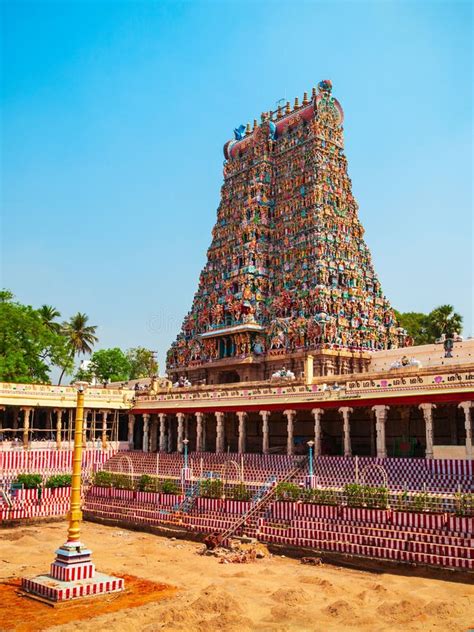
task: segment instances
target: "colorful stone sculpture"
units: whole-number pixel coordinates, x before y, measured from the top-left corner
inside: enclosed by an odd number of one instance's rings
[[[224,181],[212,241],[191,310],[186,317],[181,331],[168,353],[167,365],[170,372],[225,358],[238,358],[284,351],[329,349],[371,350],[405,345],[406,334],[396,323],[393,311],[383,293],[363,237],[364,232],[357,214],[358,206],[352,194],[343,147],[343,109],[332,95],[332,83],[327,80],[320,82],[311,99],[305,94],[302,106],[296,101],[292,110],[288,102],[285,111],[262,113],[260,125],[236,127],[235,138],[224,145]]]

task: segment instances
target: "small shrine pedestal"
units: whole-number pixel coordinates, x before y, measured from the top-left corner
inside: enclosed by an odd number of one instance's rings
[[[124,590],[124,579],[96,572],[95,567],[91,559],[91,551],[79,542],[68,542],[56,551],[56,559],[51,565],[50,574],[37,576],[33,578],[22,578],[22,588],[27,593],[54,602],[59,602],[81,597],[107,594]]]

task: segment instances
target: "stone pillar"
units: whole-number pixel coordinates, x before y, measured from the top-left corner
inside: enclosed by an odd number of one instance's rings
[[[128,442],[129,450],[133,450],[134,448],[134,433],[135,419],[135,415],[130,413],[128,416]]]
[[[224,412],[215,412],[216,420],[216,453],[224,453]]]
[[[237,415],[239,422],[239,426],[238,449],[238,453],[241,454],[245,453],[246,443],[246,421],[247,413],[242,411],[238,411]]]
[[[56,415],[56,445],[57,449],[61,449],[62,437],[62,421],[63,409],[55,409]]]
[[[158,414],[160,426],[159,447],[159,451],[161,452],[165,452],[166,450],[166,431],[165,426],[166,418],[166,414],[162,413]]]
[[[471,408],[473,405],[473,401],[467,401],[459,403],[458,407],[463,409],[465,417],[466,444],[466,455],[467,459],[473,459],[472,431],[472,427]]]
[[[185,413],[177,413],[178,426],[177,441],[177,450],[179,454],[183,453],[184,426]]]
[[[321,455],[321,417],[324,413],[324,409],[316,408],[311,411],[313,415],[314,419],[314,458],[315,458]]]
[[[148,452],[149,446],[149,424],[150,414],[146,413],[145,412],[142,416],[143,420],[143,439],[142,448],[143,452]]]
[[[158,443],[158,419],[156,415],[152,415],[152,420],[150,438],[150,452],[155,452],[157,451]]]
[[[425,458],[429,459],[433,459],[433,409],[436,408],[436,405],[429,403],[419,404],[419,409],[422,410],[424,418],[425,423],[426,439],[426,449]]]
[[[377,458],[386,458],[387,454],[386,449],[386,437],[385,426],[388,414],[389,407],[384,405],[377,405],[372,407],[372,411],[374,411],[376,416],[376,452]]]
[[[24,413],[23,428],[23,446],[24,448],[28,448],[29,442],[29,436],[30,418],[30,414],[32,409],[29,407],[22,408],[22,409]]]
[[[200,412],[195,413],[196,419],[196,452],[203,452],[203,414],[204,413]]]
[[[102,449],[106,450],[107,446],[107,420],[108,412],[110,411],[104,410],[100,412],[102,412],[102,424],[101,437]]]
[[[353,410],[352,408],[348,407],[340,407],[339,410],[343,417],[343,429],[344,451],[344,456],[348,457],[352,456],[351,442],[350,435],[350,421],[349,417]]]
[[[269,454],[269,423],[270,411],[263,410],[263,411],[258,412],[262,418],[262,454]]]
[[[293,455],[294,451],[294,439],[293,435],[294,423],[294,419],[296,414],[296,410],[284,410],[284,414],[287,418],[287,455]]]

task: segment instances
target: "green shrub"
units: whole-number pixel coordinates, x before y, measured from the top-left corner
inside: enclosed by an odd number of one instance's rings
[[[156,492],[160,492],[162,487],[160,481],[155,477],[149,475],[143,474],[138,481],[138,491]]]
[[[161,491],[166,494],[178,494],[180,493],[180,489],[176,482],[172,480],[163,480],[161,483]]]
[[[407,490],[405,490],[397,494],[395,498],[392,498],[393,509],[394,508],[400,511],[410,511],[410,496]]]
[[[388,505],[389,493],[387,488],[382,486],[376,487],[364,486],[363,493],[363,497],[365,504],[368,508],[374,508],[387,509]]]
[[[111,482],[113,487],[118,489],[129,490],[134,490],[134,485],[132,477],[126,474],[111,474]]]
[[[432,496],[425,492],[421,492],[413,495],[412,498],[411,511],[415,511],[420,512],[424,511],[441,512],[442,510],[442,506],[436,496]]]
[[[152,477],[148,475],[144,474],[139,478],[138,483],[138,490],[141,491],[149,491],[149,489],[153,481]]]
[[[296,501],[300,499],[303,494],[303,490],[296,484],[288,482],[282,482],[277,484],[276,489],[276,498],[279,500]]]
[[[459,492],[455,494],[456,504],[456,515],[461,517],[470,516],[474,515],[474,494],[470,493],[465,493]]]
[[[337,494],[333,490],[327,489],[315,489],[313,497],[314,498],[313,502],[324,505],[337,505]]]
[[[412,498],[412,510],[419,511],[425,511],[428,507],[428,495],[425,491],[421,493],[415,494]]]
[[[95,475],[93,481],[94,479],[94,484],[101,487],[112,487],[112,475],[110,472],[106,471],[98,471]]]
[[[251,493],[248,489],[244,483],[240,483],[234,486],[231,490],[230,497],[235,500],[242,501],[247,501],[251,499]]]
[[[374,487],[367,485],[362,485],[357,483],[345,484],[344,491],[348,507],[362,507],[386,509],[388,506],[389,493],[387,488],[382,486],[378,487]]]
[[[47,481],[45,485],[46,488],[55,488],[70,487],[71,485],[72,476],[69,474],[61,474],[59,475],[54,475],[50,477]]]
[[[362,507],[364,502],[364,487],[357,483],[351,483],[344,486],[344,493],[345,491],[347,505],[350,507]]]
[[[42,480],[42,476],[39,474],[30,474],[24,473],[18,475],[15,480],[14,483],[21,485],[26,489],[36,489],[41,486]]]
[[[222,480],[216,478],[214,479],[206,479],[201,481],[200,488],[200,496],[208,498],[221,498],[223,494],[223,484]]]

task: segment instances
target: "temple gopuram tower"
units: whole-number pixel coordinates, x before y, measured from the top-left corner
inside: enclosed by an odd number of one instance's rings
[[[284,366],[301,378],[307,356],[312,356],[315,376],[366,371],[373,350],[405,345],[405,331],[396,325],[393,311],[383,293],[363,237],[364,231],[357,214],[358,206],[352,194],[343,147],[343,109],[332,95],[332,83],[326,79],[299,103],[262,114],[260,122],[234,129],[235,138],[224,145],[224,181],[211,243],[191,310],[184,319],[182,329],[167,355],[167,370],[172,380],[185,375],[191,382],[224,383],[266,379]]]

